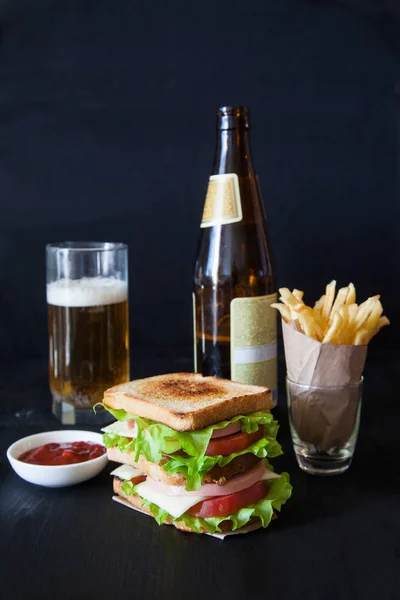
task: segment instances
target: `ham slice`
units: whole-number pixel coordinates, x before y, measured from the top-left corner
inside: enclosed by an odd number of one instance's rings
[[[186,491],[184,486],[172,486],[147,478],[147,484],[155,490],[168,496],[183,496],[208,497],[221,496],[237,492],[247,488],[259,481],[269,479],[278,478],[279,476],[266,468],[262,460],[248,472],[232,477],[225,485],[211,484],[203,484],[199,490],[191,491]]]

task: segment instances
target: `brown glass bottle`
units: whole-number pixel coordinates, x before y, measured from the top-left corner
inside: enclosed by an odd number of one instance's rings
[[[249,110],[242,106],[224,106],[217,111],[217,145],[214,165],[208,188],[201,226],[201,232],[194,275],[194,296],[195,371],[203,374],[232,379],[276,388],[276,313],[269,305],[276,300],[274,274],[266,230],[265,213],[257,178],[252,163],[249,134]]]

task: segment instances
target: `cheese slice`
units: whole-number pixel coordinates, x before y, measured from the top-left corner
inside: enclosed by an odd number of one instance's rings
[[[175,518],[178,518],[205,498],[201,496],[168,496],[160,492],[155,490],[145,481],[135,486],[135,492],[143,498],[155,504],[167,512]]]
[[[115,434],[130,438],[137,438],[137,427],[136,425],[132,428],[129,427],[127,421],[116,421],[101,429],[102,432],[109,433],[115,433]]]
[[[281,475],[267,469],[266,469],[260,480],[268,480],[280,478]]]
[[[143,473],[139,470],[129,465],[123,464],[115,469],[109,474],[115,476],[123,480],[129,480],[135,477],[143,475]]]

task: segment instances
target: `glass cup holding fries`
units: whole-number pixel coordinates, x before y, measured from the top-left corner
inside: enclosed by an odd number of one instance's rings
[[[281,313],[287,372],[287,394],[290,428],[297,460],[300,467],[309,473],[330,475],[344,472],[351,464],[358,433],[362,401],[363,373],[369,340],[384,326],[390,323],[386,316],[382,316],[383,310],[379,294],[358,305],[356,301],[356,288],[352,283],[336,292],[336,280],[326,285],[326,292],[311,308],[303,302],[303,291],[295,289],[291,291],[287,288],[280,288],[280,302],[273,305]]]
[[[288,406],[289,422],[293,445],[297,461],[301,469],[311,474],[330,475],[340,474],[349,468],[352,460],[358,435],[361,411],[363,378],[358,382],[345,386],[317,386],[303,385],[292,381],[286,378],[287,402]],[[311,403],[315,405],[310,414],[304,419],[304,407]]]

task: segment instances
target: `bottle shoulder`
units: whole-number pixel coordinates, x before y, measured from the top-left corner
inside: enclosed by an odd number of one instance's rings
[[[274,292],[274,271],[272,257],[263,228],[240,224],[217,226],[202,230],[194,272],[194,284],[207,287],[226,284],[237,286],[242,284],[247,290],[250,286],[264,289],[261,294]]]

